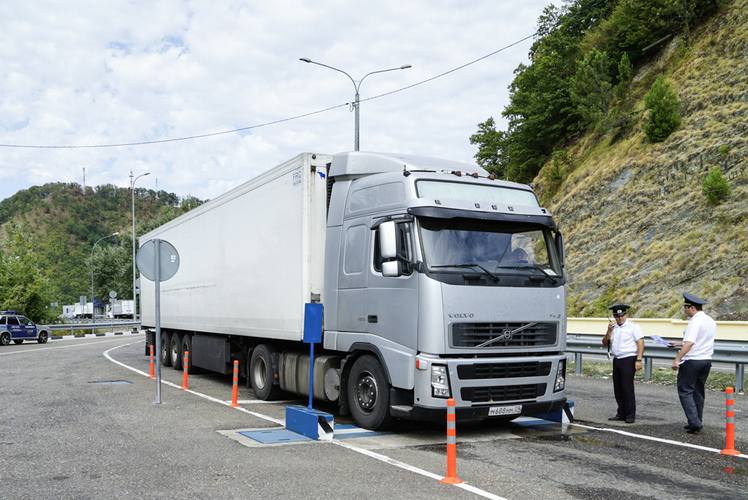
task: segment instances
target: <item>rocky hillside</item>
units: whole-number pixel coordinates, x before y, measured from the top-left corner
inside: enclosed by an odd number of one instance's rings
[[[636,75],[634,89],[639,122],[633,129],[601,137],[591,134],[579,138],[566,149],[570,159],[560,170],[565,179],[545,202],[557,219],[567,241],[570,316],[605,316],[607,307],[618,302],[631,304],[633,317],[664,317],[683,318],[681,293],[685,290],[708,299],[707,312],[718,320],[748,320],[746,289],[748,278],[748,77],[748,0],[737,0],[721,14],[691,33],[689,47],[682,38],[672,38]],[[642,99],[659,73],[665,74],[681,101],[682,126],[663,143],[649,143],[640,126],[647,118]],[[719,166],[731,185],[732,194],[718,206],[709,205],[702,191],[702,180],[713,166]],[[541,192],[548,190],[548,165],[536,180]]]

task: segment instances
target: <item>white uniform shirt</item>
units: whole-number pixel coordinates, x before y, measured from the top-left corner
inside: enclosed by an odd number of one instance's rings
[[[711,359],[714,351],[714,343],[717,325],[715,321],[703,311],[699,311],[691,318],[684,332],[683,342],[693,342],[694,344],[682,359],[683,361],[690,360],[706,360]]]
[[[615,358],[623,358],[633,356],[638,354],[638,350],[637,341],[643,338],[643,333],[641,327],[634,322],[627,319],[625,323],[620,326],[616,323],[611,334],[611,352]]]

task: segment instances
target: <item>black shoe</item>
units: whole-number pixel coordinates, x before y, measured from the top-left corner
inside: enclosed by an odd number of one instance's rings
[[[685,430],[689,430],[691,428],[690,425],[687,424],[683,427]]]
[[[632,417],[628,417],[630,418],[626,418],[625,421],[627,423],[634,423],[635,421],[636,420]]]
[[[624,417],[617,415],[613,417],[611,417],[607,420],[612,421],[617,421],[624,420]]]
[[[687,433],[692,434],[700,432],[702,429],[702,427],[689,427],[689,430],[688,428]]]

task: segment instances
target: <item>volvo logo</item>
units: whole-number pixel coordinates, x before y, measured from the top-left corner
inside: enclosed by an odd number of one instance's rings
[[[469,319],[474,318],[474,313],[453,313],[455,314],[448,313],[448,317],[451,319]]]
[[[500,340],[511,340],[513,335],[513,331],[509,329],[504,329],[502,332],[495,340],[499,341]]]

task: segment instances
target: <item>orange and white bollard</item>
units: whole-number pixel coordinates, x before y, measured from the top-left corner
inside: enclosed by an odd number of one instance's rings
[[[155,378],[154,371],[154,346],[150,344],[150,373],[149,378]]]
[[[189,357],[189,352],[185,350],[183,365],[183,382],[182,387],[179,388],[182,389],[187,390],[189,389],[187,385],[188,377],[188,371],[189,363],[188,365]]]
[[[730,455],[740,455],[739,451],[735,450],[734,439],[734,402],[733,393],[734,391],[732,387],[726,387],[726,448],[720,451],[721,454]]]
[[[234,360],[233,377],[232,401],[229,407],[240,407],[237,401],[238,397],[238,391],[239,369],[239,360]]]
[[[456,477],[456,426],[455,403],[455,399],[451,398],[447,400],[447,476],[441,480],[442,483],[449,484],[458,484],[463,482],[462,480]]]

